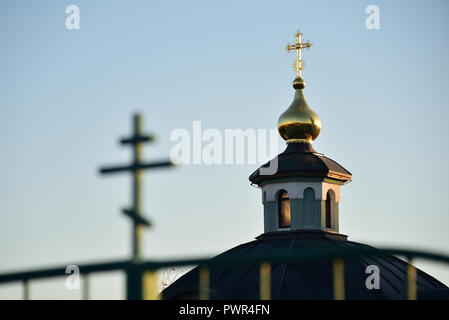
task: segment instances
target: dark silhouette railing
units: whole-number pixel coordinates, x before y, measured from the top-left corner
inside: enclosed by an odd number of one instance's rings
[[[417,272],[411,261],[416,258],[449,264],[449,256],[435,253],[412,250],[389,248],[381,249],[368,247],[364,248],[340,247],[319,250],[305,249],[295,252],[280,249],[273,253],[261,255],[251,254],[217,257],[212,260],[208,258],[187,259],[158,261],[145,261],[141,262],[129,261],[113,261],[104,263],[88,264],[78,266],[80,274],[85,280],[83,291],[83,298],[89,298],[88,277],[94,273],[109,271],[124,271],[127,275],[127,279],[141,277],[142,281],[141,286],[135,286],[136,290],[142,290],[131,295],[151,300],[161,298],[158,288],[157,270],[169,267],[190,266],[194,265],[199,267],[199,287],[198,298],[204,300],[209,299],[209,269],[217,266],[260,265],[260,300],[267,300],[271,299],[271,265],[282,261],[295,262],[318,261],[332,261],[333,269],[333,295],[336,300],[345,300],[344,275],[344,259],[348,258],[385,256],[392,255],[404,257],[408,260],[407,267],[407,296],[409,300],[417,300]],[[28,288],[30,281],[45,278],[68,276],[65,266],[58,267],[38,270],[0,274],[0,284],[19,282],[23,283],[24,291],[24,299],[30,299]]]

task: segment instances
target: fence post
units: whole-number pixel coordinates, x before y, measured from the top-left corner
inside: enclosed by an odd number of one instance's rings
[[[410,300],[417,300],[417,271],[414,265],[412,265],[412,258],[409,258],[409,262],[407,265],[407,299]]]
[[[23,280],[23,298],[24,300],[28,300],[30,299],[29,288],[29,283],[28,279],[24,279],[26,280]]]
[[[126,284],[127,296],[127,300],[142,300],[143,296],[143,276],[142,271],[138,263],[132,262],[128,267],[126,271]]]
[[[333,262],[333,278],[334,296],[334,300],[344,300],[345,298],[344,276],[344,263],[342,259],[335,259]]]
[[[90,292],[89,283],[89,274],[85,274],[83,278],[83,282],[82,287],[83,285],[82,292],[82,299],[85,300],[89,300],[89,290]]]
[[[157,284],[158,282],[158,275],[157,271],[146,271],[143,275],[143,299],[146,300],[160,300],[162,296],[158,292]]]
[[[260,265],[260,300],[270,300],[271,298],[271,264],[265,262]]]
[[[210,298],[209,294],[210,278],[210,273],[208,267],[204,266],[201,266],[199,270],[199,299],[202,300],[209,300]]]

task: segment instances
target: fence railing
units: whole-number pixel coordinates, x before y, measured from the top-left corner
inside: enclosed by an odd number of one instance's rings
[[[210,268],[218,266],[259,265],[260,297],[264,301],[271,299],[271,265],[280,261],[295,262],[318,261],[331,261],[333,268],[333,295],[336,300],[345,300],[344,275],[344,259],[362,257],[375,257],[391,255],[403,257],[408,261],[406,273],[407,279],[407,296],[409,300],[417,300],[417,271],[412,262],[416,258],[449,264],[449,255],[413,250],[391,248],[351,247],[332,247],[325,249],[316,250],[312,248],[295,251],[279,249],[269,254],[253,254],[218,256],[213,259],[209,258],[183,259],[159,261],[115,261],[81,265],[77,266],[83,279],[83,299],[89,299],[89,276],[94,273],[113,271],[124,271],[127,275],[127,286],[128,298],[157,299],[162,298],[157,291],[158,281],[157,271],[164,268],[171,267],[190,266],[194,265],[199,267],[199,286],[198,298],[204,300],[209,299]],[[65,265],[59,267],[0,274],[0,284],[19,282],[23,283],[23,299],[30,299],[29,288],[30,281],[40,279],[67,276]],[[141,284],[136,285],[136,279]]]

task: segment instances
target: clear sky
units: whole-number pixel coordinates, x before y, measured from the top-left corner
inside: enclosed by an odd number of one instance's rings
[[[169,138],[173,129],[182,128],[192,132],[192,121],[201,120],[203,128],[272,129],[293,98],[291,83],[295,75],[291,65],[295,57],[284,50],[298,28],[315,45],[303,55],[306,65],[303,75],[307,83],[305,94],[312,109],[320,116],[323,128],[313,148],[340,163],[353,174],[353,181],[342,189],[340,208],[340,232],[349,235],[350,240],[376,245],[425,249],[447,254],[449,211],[447,203],[448,162],[449,40],[448,1],[202,1],[8,1],[0,3],[0,271],[5,271],[128,257],[130,253],[130,223],[119,211],[130,204],[130,178],[126,175],[99,177],[99,165],[127,163],[131,151],[118,145],[118,139],[130,133],[132,112],[139,111],[145,114],[145,128],[158,135],[158,141],[146,149],[146,159],[160,159],[168,156],[174,143]],[[145,236],[145,254],[147,258],[179,257],[213,255],[252,239],[263,232],[263,214],[260,191],[250,186],[248,177],[259,165],[185,165],[175,169],[150,172],[145,175],[144,209],[156,225]],[[114,275],[94,280],[94,297],[119,298],[123,296],[123,278]],[[32,294],[39,297],[73,297],[59,282],[32,284]],[[367,30],[365,8],[371,3],[380,7],[380,30]],[[67,30],[65,9],[70,3],[80,7],[80,30]],[[419,265],[449,285],[449,272],[441,266],[425,263]],[[17,285],[0,289],[0,297],[21,296]],[[285,146],[280,139],[280,152]]]

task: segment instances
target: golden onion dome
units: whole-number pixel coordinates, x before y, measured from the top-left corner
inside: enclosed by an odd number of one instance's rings
[[[278,121],[278,131],[282,138],[288,142],[305,142],[312,143],[319,135],[321,128],[321,121],[319,117],[308,105],[304,95],[303,90],[305,87],[305,81],[299,74],[292,83],[295,90],[294,100],[286,111],[282,113]]]

